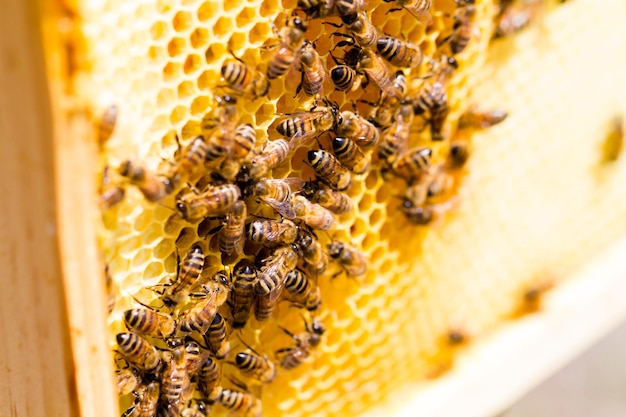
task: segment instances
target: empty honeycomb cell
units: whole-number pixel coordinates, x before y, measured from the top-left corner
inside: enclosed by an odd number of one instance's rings
[[[201,130],[200,127],[200,122],[197,120],[190,120],[185,123],[181,129],[181,137],[184,139],[189,139],[199,134]]]
[[[150,262],[143,270],[143,275],[142,273],[143,280],[150,280],[161,276],[164,271],[164,267],[162,262]]]
[[[222,36],[232,34],[235,27],[232,18],[228,16],[221,16],[216,22],[213,28],[213,33],[218,36]],[[227,2],[223,3],[227,5]]]
[[[142,241],[142,246],[148,246],[152,247],[156,241],[157,243],[163,235],[163,225],[158,223],[152,223],[141,233]]]
[[[197,92],[196,91],[195,85],[193,82],[186,80],[179,84],[177,90],[178,94],[178,98],[183,99],[184,99],[193,95]],[[194,113],[193,109],[191,113]]]
[[[132,260],[132,266],[135,268],[139,267],[144,264],[151,260],[153,255],[152,250],[151,248],[146,248],[139,250],[135,255]]]
[[[203,65],[202,59],[199,55],[195,54],[189,54],[185,60],[184,66],[184,70],[185,74],[192,74],[202,69]]]
[[[194,99],[191,104],[190,108],[193,115],[200,116],[204,115],[209,109],[211,105],[209,98],[204,96],[199,96]]]
[[[221,43],[214,43],[206,50],[205,54],[205,58],[207,63],[211,63],[217,60],[222,58],[227,49],[226,46]]]
[[[168,62],[163,68],[162,73],[163,71],[164,80],[169,81],[175,81],[181,76],[182,72],[182,64],[175,62]]]
[[[281,10],[278,0],[265,0],[261,3],[260,10],[260,14],[262,18],[272,18],[276,16],[277,11]]]
[[[144,210],[146,211],[141,212],[136,218],[133,226],[135,230],[140,232],[147,228],[152,220],[152,212],[148,210]]]
[[[373,202],[373,196],[366,194],[365,194],[358,203],[358,208],[360,212],[365,212],[363,213],[369,212]]]
[[[372,211],[369,217],[369,221],[371,226],[374,228],[376,228],[380,222],[384,221],[384,214],[385,214],[381,208],[376,208],[376,209]]]
[[[164,259],[171,254],[175,252],[175,244],[173,240],[169,239],[162,239],[154,248],[154,257],[158,259]]]
[[[184,32],[191,28],[194,22],[193,17],[191,13],[187,11],[180,11],[175,14],[172,22],[174,30],[178,32]]]
[[[246,32],[234,32],[230,37],[228,43],[228,49],[232,51],[233,50],[238,50],[247,44],[248,40],[248,33]]]
[[[176,245],[179,247],[189,247],[195,241],[197,237],[196,233],[194,229],[190,227],[184,227],[180,232],[176,241]]]
[[[191,45],[194,49],[199,49],[205,46],[209,41],[210,32],[205,28],[200,27],[195,29],[191,34],[189,38]]]
[[[163,21],[157,21],[152,25],[150,29],[150,33],[152,37],[152,39],[156,41],[164,39],[169,35],[169,24]]]
[[[268,38],[272,36],[272,31],[270,23],[261,21],[256,23],[252,28],[249,33],[249,42],[253,45],[260,45],[264,43]],[[256,13],[256,9],[252,12]]]
[[[350,233],[354,240],[357,236],[359,236],[363,234],[367,232],[368,226],[363,219],[359,218],[357,218],[354,222],[350,228]]]
[[[221,5],[219,2],[209,1],[204,1],[198,9],[197,15],[199,20],[202,22],[206,22],[206,21],[211,19],[220,14]]]

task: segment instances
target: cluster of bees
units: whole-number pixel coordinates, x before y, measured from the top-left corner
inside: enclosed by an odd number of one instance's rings
[[[323,300],[316,280],[323,275],[362,277],[367,271],[367,257],[350,243],[327,237],[336,224],[336,217],[353,211],[352,199],[346,194],[355,179],[361,179],[375,168],[386,178],[399,178],[407,184],[399,208],[410,222],[423,226],[451,207],[450,195],[456,178],[452,173],[463,167],[469,155],[468,141],[452,138],[446,122],[450,111],[446,86],[458,67],[457,58],[472,40],[476,11],[474,0],[455,0],[455,13],[444,16],[452,20],[452,31],[440,39],[434,56],[425,56],[418,45],[383,33],[371,22],[362,0],[298,0],[298,7],[275,34],[265,72],[234,56],[222,62],[222,83],[214,88],[215,106],[201,121],[202,133],[182,146],[177,138],[179,151],[160,172],[149,170],[141,161],[125,160],[115,170],[105,167],[100,204],[105,210],[123,201],[128,185],[137,188],[148,201],[165,205],[174,199],[172,219],[198,225],[198,234],[205,239],[191,245],[180,260],[177,250],[177,273],[170,281],[147,288],[157,295],[157,305],[134,298],[139,307],[126,310],[123,315],[127,331],[116,334],[116,357],[119,394],[135,398],[123,416],[206,416],[214,403],[249,417],[262,415],[260,399],[248,388],[272,382],[279,368],[293,369],[307,359],[322,340],[325,328],[316,316]],[[272,81],[292,71],[300,72],[301,81],[295,93],[310,97],[312,107],[280,116],[273,133],[282,137],[260,143],[254,125],[240,122],[240,104],[245,100],[258,100],[268,95]],[[298,335],[282,328],[294,343],[275,352],[276,363],[238,338],[247,349],[234,352],[228,334],[245,326],[253,315],[257,323],[267,322],[282,299],[305,311],[304,328]],[[501,110],[483,111],[471,107],[459,120],[457,130],[484,129],[500,122],[508,116]],[[318,19],[338,30],[328,35],[336,41],[326,61],[306,34],[309,20]],[[306,163],[314,174],[308,181],[299,177],[273,178],[273,170],[289,162],[298,148],[306,148]],[[390,12],[405,11],[427,27],[432,23],[431,0],[391,0]],[[360,89],[377,92],[376,100],[347,103],[351,109],[342,108],[328,96],[337,93],[346,96]],[[105,142],[114,130],[118,107],[109,107],[100,126],[100,140]],[[211,275],[206,253],[220,251],[221,269]],[[447,143],[445,160],[434,164],[433,145]],[[236,368],[225,378],[220,374],[224,365]],[[226,378],[234,388],[223,388]],[[324,94],[330,84],[333,93]]]

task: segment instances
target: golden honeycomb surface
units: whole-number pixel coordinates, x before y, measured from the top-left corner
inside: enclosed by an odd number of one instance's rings
[[[438,374],[450,365],[454,350],[445,340],[451,330],[460,329],[475,337],[501,323],[515,310],[525,289],[546,276],[558,280],[626,231],[626,202],[618,184],[626,175],[623,164],[600,168],[599,146],[614,114],[624,110],[623,90],[626,61],[613,51],[625,50],[626,37],[611,35],[626,7],[616,0],[606,2],[601,11],[589,5],[594,2],[578,0],[543,15],[528,32],[489,46],[495,4],[477,0],[476,32],[468,49],[458,56],[460,67],[448,85],[451,109],[447,129],[471,103],[506,109],[511,114],[504,124],[474,135],[472,155],[452,211],[428,229],[411,225],[399,210],[400,181],[386,181],[375,168],[348,190],[356,208],[354,215],[340,216],[337,230],[328,233],[359,246],[369,259],[369,271],[363,280],[323,277],[318,281],[324,298],[319,317],[329,329],[310,361],[290,372],[280,370],[277,379],[261,389],[265,416],[359,415],[407,383]],[[115,102],[121,108],[115,133],[105,146],[103,160],[114,168],[127,158],[139,159],[155,170],[176,151],[174,131],[186,142],[200,132],[200,120],[214,106],[213,91],[220,82],[220,67],[231,51],[250,64],[265,62],[272,51],[260,48],[273,40],[272,22],[281,27],[295,1],[113,1],[79,2],[82,29],[88,46],[88,73],[76,80],[96,110]],[[166,281],[176,270],[176,247],[183,253],[198,238],[197,225],[171,221],[173,197],[160,204],[148,203],[137,189],[128,186],[124,201],[105,212],[101,242],[105,261],[116,284],[116,304],[109,323],[112,335],[123,330],[121,313],[134,305],[131,295],[145,300],[155,295],[144,287]],[[433,1],[434,23],[427,31],[405,12],[385,13],[389,6],[372,0],[367,5],[372,21],[386,33],[416,42],[425,53],[434,53],[436,39],[449,31],[454,1]],[[272,83],[268,98],[240,102],[241,122],[253,123],[261,141],[277,136],[273,128],[276,115],[310,107],[313,102],[301,94],[293,98],[300,76],[294,71]],[[276,315],[263,329],[248,325],[240,336],[271,356],[275,350],[292,344],[277,325],[294,330],[302,328],[302,318],[283,302]],[[336,29],[311,20],[307,35],[329,63],[327,53],[333,45],[328,33]],[[274,171],[276,178],[304,171],[297,151],[291,163]],[[330,98],[350,109],[350,101],[361,97],[332,93]],[[208,274],[223,268],[218,253],[208,257]],[[600,48],[594,44],[598,39],[606,40]]]

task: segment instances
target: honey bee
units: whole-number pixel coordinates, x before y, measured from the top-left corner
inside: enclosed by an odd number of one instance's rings
[[[464,166],[468,159],[470,155],[470,148],[469,144],[467,140],[455,140],[451,142],[448,156],[446,160],[446,167],[451,170],[458,169]]]
[[[351,198],[345,194],[331,189],[320,186],[317,182],[308,182],[303,188],[302,192],[305,197],[309,199],[312,203],[316,203],[336,214],[343,214],[352,211],[353,205]]]
[[[308,311],[313,311],[318,309],[321,303],[321,294],[319,289],[304,272],[299,269],[295,269],[287,274],[284,285],[288,295],[287,298],[296,304],[305,307]]]
[[[274,380],[276,376],[276,370],[274,365],[266,355],[262,356],[242,340],[248,349],[236,354],[234,365],[246,376],[257,379],[260,383],[268,383]]]
[[[410,128],[412,120],[412,112],[410,108],[407,112],[407,107],[403,107],[396,115],[394,122],[384,133],[378,150],[378,157],[387,167],[391,167],[398,157],[401,154],[407,150],[410,136]]]
[[[345,191],[351,186],[351,176],[349,171],[341,165],[337,158],[332,154],[323,150],[310,150],[307,155],[309,163],[314,170],[319,179],[324,183],[333,189],[339,191]]]
[[[275,309],[278,300],[283,289],[285,278],[288,272],[294,269],[297,263],[298,259],[296,252],[289,247],[285,246],[276,249],[270,258],[268,258],[266,265],[262,268],[255,286],[255,292],[257,296],[255,307],[255,318],[259,321],[263,321],[269,318]]]
[[[195,406],[191,407],[187,407],[181,412],[180,417],[208,417],[208,412],[204,403],[200,402],[196,402]]]
[[[369,48],[375,46],[379,37],[379,32],[367,16],[366,11],[362,10],[358,12],[347,14],[341,17],[342,22],[343,22],[351,35],[346,35],[336,32],[332,35],[347,36],[353,39],[362,48]],[[338,46],[343,46],[346,44],[339,41]]]
[[[235,57],[235,60],[229,60],[224,63],[221,68],[221,73],[223,78],[230,87],[237,91],[250,96],[254,99],[265,96],[268,92],[270,87],[269,81],[262,72],[250,69],[241,59]]]
[[[302,88],[308,96],[318,97],[323,95],[323,85],[327,75],[325,67],[319,55],[311,42],[306,41],[302,49],[300,57],[300,70],[302,73],[302,78],[301,82],[296,91],[296,95]]]
[[[334,227],[334,218],[331,212],[320,205],[311,202],[305,197],[298,195],[294,195],[291,203],[296,217],[304,221],[306,224],[315,229],[324,230],[329,230]]]
[[[295,213],[289,202],[292,194],[291,189],[291,185],[297,184],[301,182],[301,180],[297,178],[277,179],[269,179],[263,178],[255,184],[253,192],[255,196],[268,205],[281,215],[289,219],[295,218]]]
[[[199,344],[192,340],[185,341],[186,361],[186,367],[189,374],[191,375],[197,372],[204,365],[206,360],[209,356],[208,352],[201,349]]]
[[[225,254],[227,258],[234,254],[236,256],[242,253],[245,233],[245,223],[247,216],[247,208],[244,201],[239,200],[233,204],[226,216],[226,221],[224,227],[221,229],[219,237],[219,247],[223,257]]]
[[[199,385],[200,389],[206,397],[209,397],[214,389],[216,388],[221,378],[221,367],[219,362],[210,357],[207,357],[199,371],[198,377]]]
[[[444,139],[442,132],[443,125],[449,112],[448,99],[444,84],[444,70],[434,82],[427,82],[421,87],[417,97],[413,103],[414,115],[422,115],[427,112],[430,112],[430,117],[431,139],[434,141],[440,141]],[[453,66],[456,66],[456,61],[451,61]]]
[[[378,143],[380,136],[378,129],[371,123],[355,113],[348,111],[341,112],[342,117],[340,122],[336,126],[335,131],[337,135],[348,138],[355,142],[358,146],[366,148],[374,146]]]
[[[180,315],[179,325],[182,330],[190,332],[195,330],[201,333],[206,333],[214,319],[219,307],[225,302],[230,286],[230,282],[224,273],[220,271],[213,277],[213,281],[217,284],[212,289],[203,284],[205,292],[202,299]]]
[[[401,208],[402,211],[407,219],[414,224],[419,225],[426,225],[430,223],[438,216],[448,211],[452,206],[452,201],[448,201],[436,204],[426,204],[420,205],[414,204],[410,199],[405,199]]]
[[[411,14],[415,16],[421,23],[427,26],[432,23],[432,17],[429,11],[431,6],[432,0],[383,0],[386,2],[395,2],[401,8],[408,10]],[[390,13],[391,12],[402,9],[390,9]]]
[[[237,185],[233,184],[222,184],[224,185],[213,186],[203,193],[199,194],[193,193],[188,193],[179,198],[176,203],[177,210],[182,219],[190,221],[223,214],[229,210],[241,197],[241,191]]]
[[[457,4],[457,10],[455,11],[454,18],[453,32],[449,39],[451,52],[455,55],[464,51],[471,39],[473,28],[473,23],[476,13],[476,9],[474,5],[475,0],[454,0]]]
[[[233,320],[233,327],[235,329],[244,327],[249,317],[251,308],[255,301],[255,288],[257,281],[257,269],[248,260],[241,260],[236,265],[233,272],[233,278],[232,290],[230,294],[230,303]]]
[[[116,335],[116,340],[121,353],[125,358],[147,373],[151,374],[156,372],[161,364],[160,357],[155,347],[140,336],[134,333],[129,333],[123,332]]]
[[[281,367],[288,370],[295,368],[302,364],[310,355],[310,349],[318,346],[321,341],[321,337],[325,332],[326,330],[322,323],[316,319],[310,324],[306,323],[306,331],[298,336],[294,335],[286,329],[282,328],[284,332],[296,341],[296,346],[280,349],[276,351],[276,356],[279,358]]]
[[[162,375],[161,392],[162,405],[165,409],[166,415],[178,416],[185,405],[191,392],[191,384],[186,365],[186,350],[184,346],[178,346],[171,352],[163,352],[167,361],[167,365]]]
[[[293,222],[287,219],[283,219],[279,221],[268,219],[260,219],[254,221],[248,225],[248,238],[254,242],[267,247],[271,247],[281,244],[288,244],[292,243],[296,240],[298,233],[298,228]]]
[[[200,167],[204,167],[204,162],[207,156],[208,149],[208,145],[205,141],[203,136],[197,136],[182,150],[180,160],[176,165],[170,178],[171,183],[177,186],[185,181]]]
[[[332,259],[336,260],[349,276],[354,277],[358,277],[363,275],[367,272],[368,264],[365,255],[353,246],[341,241],[334,241],[327,245],[328,254]]]
[[[113,104],[107,107],[102,114],[99,121],[97,125],[98,135],[98,142],[101,148],[107,142],[112,135],[116,125],[119,109],[117,105]]]
[[[127,160],[122,163],[119,168],[119,174],[128,179],[130,183],[134,185],[140,190],[147,200],[153,202],[157,202],[163,199],[172,193],[174,186],[168,178],[158,176],[152,173],[140,164]]]
[[[341,164],[349,169],[356,174],[364,174],[369,170],[370,164],[369,158],[361,151],[354,141],[338,136],[333,139],[332,145],[335,155]]]
[[[612,121],[612,126],[611,130],[605,139],[603,145],[603,160],[606,162],[613,162],[619,159],[623,149],[624,132],[622,116],[615,116]]]
[[[306,13],[307,17],[311,19],[328,17],[333,15],[335,11],[335,0],[298,0],[297,4],[299,8],[303,9]]]
[[[124,312],[124,322],[127,328],[135,333],[142,335],[165,337],[171,336],[176,329],[176,321],[169,315],[157,312],[152,310],[139,308],[132,308],[134,309],[129,309]]]
[[[505,120],[508,115],[505,111],[498,109],[487,111],[479,111],[476,107],[472,107],[467,111],[462,114],[459,120],[459,129],[467,128],[474,129],[485,129],[500,123]]]
[[[135,403],[127,411],[123,413],[122,417],[152,417],[156,416],[160,390],[160,386],[158,382],[152,382],[146,385],[143,385],[137,389],[136,396],[137,397]]]
[[[232,153],[233,157],[240,160],[246,158],[254,148],[256,143],[256,132],[251,124],[240,124],[235,131],[233,151]]]
[[[297,246],[301,253],[303,260],[313,272],[320,274],[324,272],[327,266],[328,262],[327,256],[323,249],[322,245],[319,242],[314,234],[310,231],[303,227],[301,227],[297,242]]]
[[[226,330],[226,322],[221,314],[217,313],[214,318],[208,330],[204,335],[204,339],[211,352],[214,354],[217,359],[224,359],[230,352],[230,343],[227,339]]]
[[[378,103],[374,103],[366,102],[374,107],[372,114],[370,116],[369,121],[375,126],[381,128],[385,128],[390,126],[396,117],[397,112],[405,113],[406,112],[405,108],[411,107],[401,103],[397,98],[391,97],[385,94],[382,94]],[[407,79],[403,71],[399,70],[394,74],[394,78],[392,84],[403,97],[406,94],[407,88]]]
[[[406,68],[418,68],[422,61],[423,55],[421,49],[417,46],[409,42],[402,41],[393,37],[382,37],[377,40],[376,47],[379,54],[386,60],[397,67]]]
[[[431,148],[414,148],[400,155],[393,163],[392,168],[395,174],[409,182],[411,182],[427,172],[431,164],[432,152]]]
[[[243,417],[262,417],[262,406],[260,400],[254,397],[250,394],[246,392],[227,389],[218,386],[213,391],[211,395],[214,400],[219,402],[223,406],[231,410],[240,412]]]
[[[295,16],[288,20],[286,25],[278,34],[280,41],[279,48],[270,59],[267,68],[267,78],[271,80],[275,79],[285,74],[291,65],[293,65],[300,54],[301,49],[305,40],[305,33],[307,29],[307,23]]]
[[[291,151],[291,144],[287,141],[283,139],[278,139],[268,142],[265,146],[261,154],[254,157],[251,162],[250,174],[252,177],[257,179],[263,177],[268,171],[277,167],[287,160],[288,155]]]
[[[501,10],[496,22],[495,38],[510,36],[526,28],[537,15],[542,1],[540,0],[525,0],[522,5],[508,4],[510,2],[504,2],[504,5],[501,4]]]
[[[360,79],[356,71],[352,68],[346,65],[341,64],[336,66],[331,69],[330,76],[331,80],[335,86],[336,89],[340,91],[354,91],[360,86],[360,82],[356,81]]]
[[[393,82],[387,66],[381,57],[374,52],[368,49],[363,49],[359,55],[356,71],[362,73],[380,89],[381,93],[399,101],[402,99],[403,93]]]
[[[187,297],[190,289],[195,284],[202,273],[205,263],[205,256],[200,245],[196,243],[189,249],[182,260],[178,263],[177,280],[170,285],[166,284],[169,288],[162,294],[164,303],[169,306],[174,306],[184,301]]]
[[[276,129],[280,134],[298,142],[303,142],[334,128],[342,119],[335,104],[327,106],[320,106],[314,107],[310,112],[299,112],[293,113],[279,123]]]
[[[102,179],[102,183],[100,189],[100,196],[99,201],[101,206],[104,211],[119,203],[123,200],[125,194],[125,190],[121,186],[113,184],[111,182],[108,165],[104,167]]]
[[[125,395],[129,394],[134,391],[141,382],[141,378],[137,370],[129,367],[125,369],[121,369],[116,372],[117,390],[119,395]]]

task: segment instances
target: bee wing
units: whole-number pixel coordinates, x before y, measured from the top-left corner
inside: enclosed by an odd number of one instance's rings
[[[304,186],[305,182],[302,178],[294,177],[287,177],[289,178],[284,178],[283,181],[287,184],[288,184],[292,191],[295,190],[300,190]]]
[[[270,206],[277,212],[287,219],[295,219],[296,217],[295,211],[288,201],[283,202],[272,198],[262,198],[263,201]]]

